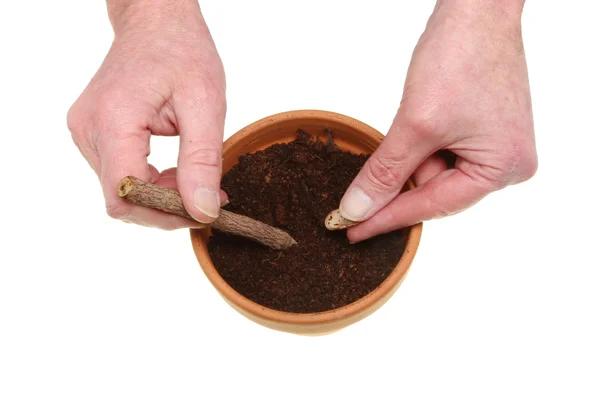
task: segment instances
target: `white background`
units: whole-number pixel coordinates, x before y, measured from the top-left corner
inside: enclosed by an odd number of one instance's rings
[[[107,218],[98,181],[73,144],[66,126],[66,112],[99,66],[113,38],[102,1],[3,1],[0,6],[1,195],[0,242],[0,397],[192,397],[251,396],[274,397],[353,396],[464,397],[600,397],[600,274],[598,196],[600,34],[596,1],[529,0],[524,15],[524,33],[530,73],[540,166],[538,174],[527,183],[492,195],[468,212],[425,225],[422,243],[405,283],[391,301],[371,317],[336,334],[315,339],[267,330],[243,318],[224,303],[203,275],[192,252],[187,231],[166,232],[129,225]],[[204,11],[225,65],[228,81],[227,136],[259,118],[285,110],[309,108],[337,111],[356,118],[386,132],[397,108],[410,55],[435,1],[235,1],[203,0]],[[160,168],[176,165],[177,138],[153,139],[151,161]]]

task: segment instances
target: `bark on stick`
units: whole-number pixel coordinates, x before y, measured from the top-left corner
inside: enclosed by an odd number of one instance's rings
[[[223,232],[243,237],[277,250],[287,249],[297,242],[286,232],[248,217],[237,214],[221,209],[219,217],[212,224],[202,224]],[[147,183],[135,177],[130,176],[122,179],[118,187],[119,196],[134,204],[156,209],[195,221],[184,208],[180,194],[174,190]]]

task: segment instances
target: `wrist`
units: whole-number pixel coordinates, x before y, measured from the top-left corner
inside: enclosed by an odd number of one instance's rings
[[[501,26],[509,28],[513,28],[518,27],[520,30],[521,22],[521,17],[525,0],[438,0],[436,6],[436,12],[442,11],[448,15],[460,20],[469,21],[477,21],[482,22],[481,25],[490,27]]]
[[[116,36],[122,35],[126,32],[138,30],[142,29],[146,31],[158,29],[171,28],[184,28],[190,25],[204,25],[204,23],[197,0],[107,0],[108,15]]]

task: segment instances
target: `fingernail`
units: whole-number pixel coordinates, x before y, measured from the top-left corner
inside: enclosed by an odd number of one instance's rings
[[[352,245],[354,245],[356,242],[349,240],[349,244]]]
[[[219,191],[219,196],[220,206],[221,208],[225,206],[230,203],[227,195],[223,190]]]
[[[366,215],[372,206],[374,201],[359,188],[353,188],[342,198],[339,210],[343,217],[352,221],[361,221]]]
[[[211,189],[205,188],[197,188],[194,193],[194,204],[196,208],[209,217],[214,218],[218,217],[220,208],[219,203],[219,197],[217,192]]]

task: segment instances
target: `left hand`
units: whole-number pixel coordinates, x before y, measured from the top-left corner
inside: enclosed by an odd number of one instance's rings
[[[125,201],[117,195],[117,185],[123,177],[134,176],[148,182],[178,190],[186,209],[193,218],[203,223],[214,222],[227,196],[220,188],[224,121],[226,112],[225,91],[225,76],[221,60],[196,0],[163,0],[152,2],[141,0],[109,1],[109,15],[115,31],[115,38],[107,57],[90,83],[68,112],[67,122],[75,143],[99,177],[103,190],[107,213],[113,218],[146,226],[168,229],[199,227],[198,223],[156,210],[134,205]],[[152,134],[169,136],[180,135],[178,167],[160,172],[146,160],[150,150],[150,138]]]

